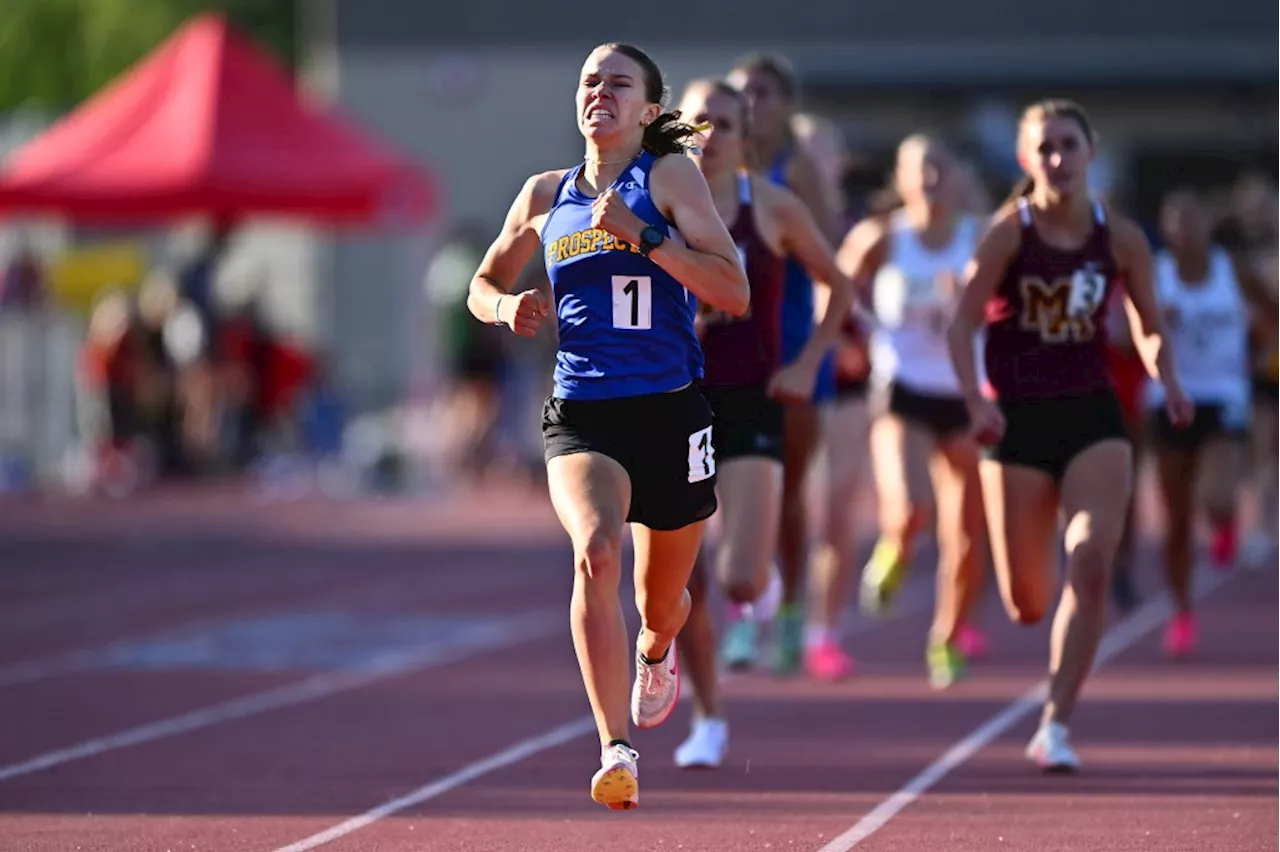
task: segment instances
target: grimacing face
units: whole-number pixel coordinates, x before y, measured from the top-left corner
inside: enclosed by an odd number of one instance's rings
[[[655,119],[660,111],[659,105],[647,101],[645,72],[639,63],[622,53],[610,48],[599,48],[588,57],[582,69],[575,99],[579,129],[585,138],[599,140],[622,136],[629,133],[641,134],[643,125]]]

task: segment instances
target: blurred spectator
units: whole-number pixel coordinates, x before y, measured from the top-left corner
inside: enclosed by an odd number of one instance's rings
[[[205,245],[178,274],[180,295],[195,308],[211,334],[216,321],[215,296],[218,267],[224,257],[234,224],[225,220],[217,220],[213,225],[211,233]]]
[[[269,420],[269,398],[272,391],[266,381],[271,367],[272,339],[257,299],[252,297],[246,304],[218,321],[215,358],[218,374],[218,392],[223,429],[221,438],[223,455],[235,470],[244,470],[263,449],[262,437]]]
[[[45,396],[43,377],[48,326],[43,317],[47,296],[45,272],[39,258],[27,240],[20,237],[13,254],[0,270],[0,492],[26,490],[34,480],[34,455],[30,445],[23,445],[36,428],[37,413]]]
[[[452,434],[451,447],[446,451],[457,471],[471,477],[480,476],[495,459],[496,451],[494,429],[500,405],[503,379],[508,366],[507,329],[478,323],[465,306],[471,280],[481,261],[488,241],[477,223],[463,223],[445,240],[426,271],[425,286],[427,297],[435,306],[438,332],[444,344],[445,367],[447,375],[443,416]]]
[[[123,291],[112,289],[100,297],[93,307],[77,370],[77,418],[87,469],[87,484],[103,486],[118,496],[127,493],[137,484],[136,463],[141,426],[137,405],[142,371],[143,346],[130,299]]]
[[[78,384],[81,392],[79,409],[81,434],[87,442],[97,447],[122,446],[132,437],[134,430],[132,404],[137,356],[130,313],[131,307],[127,296],[120,290],[111,290],[99,298],[92,310],[84,344],[81,350],[78,369]]]
[[[346,415],[341,393],[327,357],[323,355],[316,357],[308,386],[300,392],[298,407],[303,448],[310,457],[318,461],[334,459],[341,454]]]
[[[147,446],[154,454],[158,474],[167,476],[185,472],[184,455],[181,448],[178,385],[178,368],[166,344],[165,329],[178,304],[178,289],[173,277],[166,271],[157,269],[148,276],[139,289],[136,319],[140,353],[137,366],[134,401],[141,431],[147,437]]]
[[[45,305],[47,297],[47,284],[44,270],[35,251],[26,239],[20,239],[14,254],[0,273],[0,311],[29,310]]]

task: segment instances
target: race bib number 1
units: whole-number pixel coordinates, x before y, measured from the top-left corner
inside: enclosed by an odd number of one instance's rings
[[[613,324],[615,328],[643,330],[652,329],[652,285],[650,276],[624,276],[616,275],[611,277]]]
[[[688,483],[695,483],[703,481],[715,474],[714,448],[712,444],[712,427],[709,426],[690,435],[688,439]]]

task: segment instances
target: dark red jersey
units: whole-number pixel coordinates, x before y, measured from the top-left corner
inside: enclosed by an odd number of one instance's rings
[[[744,173],[740,177],[740,203],[736,217],[729,231],[739,251],[750,286],[750,304],[746,315],[736,318],[706,305],[702,317],[704,327],[701,341],[705,361],[703,387],[722,387],[765,383],[781,365],[781,310],[785,272],[785,257],[774,254],[756,227],[749,176]]]
[[[1113,388],[1107,353],[1106,320],[1110,297],[1119,277],[1112,250],[1111,232],[1102,205],[1095,204],[1095,223],[1091,235],[1080,249],[1065,251],[1046,244],[1034,226],[1027,199],[1019,199],[1019,218],[1022,230],[1020,248],[986,308],[985,367],[990,388],[998,398],[1029,399],[1072,396]]]

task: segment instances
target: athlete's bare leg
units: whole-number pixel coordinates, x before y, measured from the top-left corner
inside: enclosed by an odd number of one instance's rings
[[[1041,721],[1069,724],[1081,690],[1090,671],[1105,624],[1105,612],[1110,569],[1123,529],[1125,512],[1132,487],[1131,446],[1126,440],[1105,440],[1087,448],[1069,464],[1061,483],[1061,503],[1066,520],[1065,547],[1067,556],[1066,583],[1053,624],[1051,641],[1049,697]]]
[[[827,679],[843,676],[851,670],[852,660],[839,645],[842,614],[847,604],[856,569],[855,508],[863,482],[868,452],[869,428],[866,399],[855,397],[837,401],[828,415],[827,436],[828,483],[826,512],[821,545],[810,567],[810,604],[807,614],[807,667],[811,675]]]
[[[630,479],[620,464],[599,453],[585,452],[555,457],[548,462],[548,482],[552,504],[573,545],[575,569],[570,614],[574,646],[602,745],[629,738],[630,652],[618,591],[620,583],[622,535],[630,499]]]

